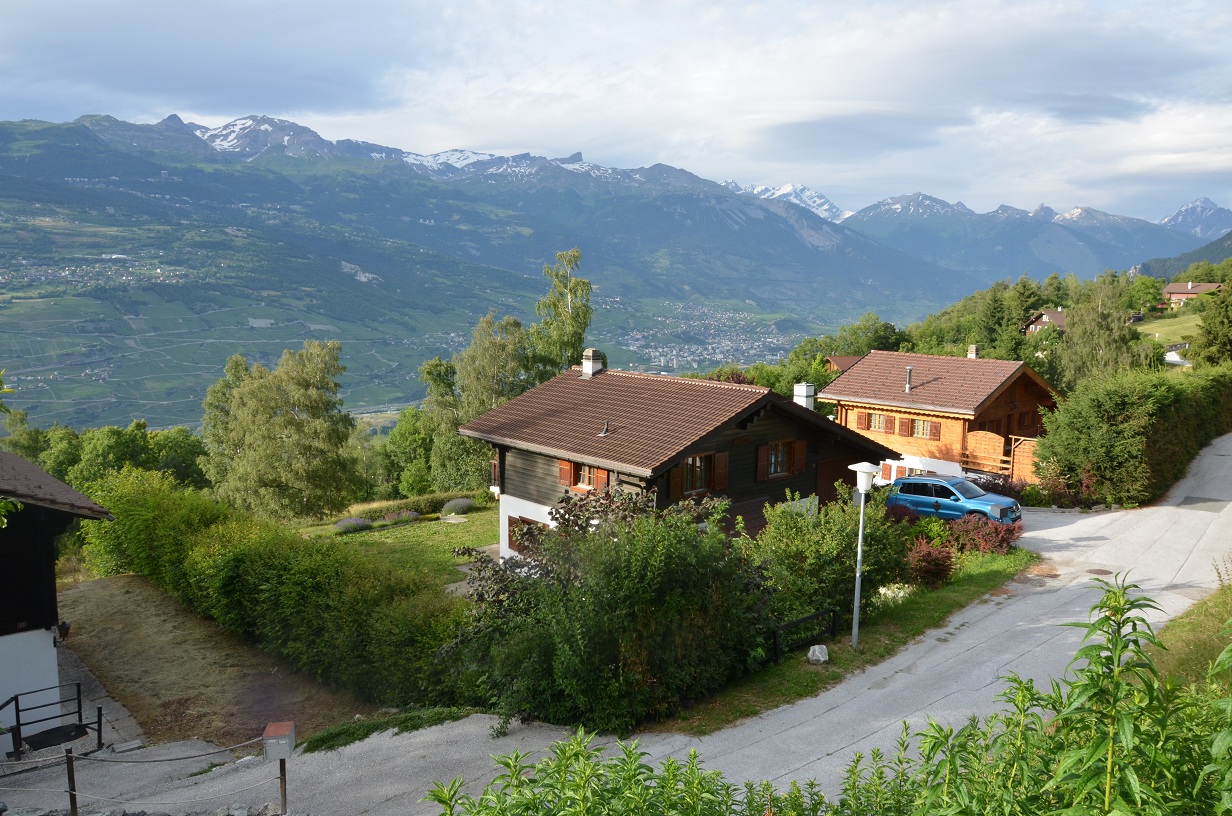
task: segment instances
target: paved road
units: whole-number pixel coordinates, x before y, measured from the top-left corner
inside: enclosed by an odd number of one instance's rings
[[[1215,565],[1228,557],[1232,536],[1232,434],[1210,445],[1164,501],[1148,509],[1082,514],[1028,510],[1023,545],[1043,554],[1050,573],[1012,583],[1008,594],[989,596],[881,665],[854,676],[820,696],[772,711],[705,738],[666,734],[642,735],[641,746],[656,760],[697,750],[707,768],[721,770],[731,781],[771,779],[781,787],[792,780],[816,779],[828,793],[833,793],[853,752],[893,748],[905,720],[915,729],[930,717],[954,726],[995,710],[1003,676],[1012,672],[1041,681],[1062,676],[1082,633],[1059,624],[1083,620],[1098,596],[1090,571],[1125,572],[1164,608],[1156,623],[1180,612],[1218,586]],[[492,740],[487,733],[492,717],[479,716],[404,736],[380,735],[330,754],[298,756],[289,762],[289,806],[315,814],[435,814],[439,808],[418,801],[432,781],[464,776],[475,793],[494,775],[489,757],[516,749],[535,753],[569,733],[565,728],[515,725],[508,736]],[[278,801],[274,782],[242,793],[229,794],[273,776],[272,767],[257,761],[226,765],[201,776],[187,777],[217,758],[178,763],[174,771],[147,772],[164,766],[92,766],[78,770],[78,789],[113,798],[161,804],[154,808],[174,813],[220,805],[220,799],[179,807],[171,803],[210,797],[253,803]],[[63,795],[4,793],[11,808],[29,804],[63,805]],[[22,775],[27,787],[63,788],[62,772],[41,771]],[[171,753],[171,745],[149,750]],[[195,752],[187,745],[177,755]]]

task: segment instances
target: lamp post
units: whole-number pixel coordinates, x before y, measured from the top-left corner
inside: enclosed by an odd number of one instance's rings
[[[848,466],[856,474],[857,488],[861,497],[859,527],[858,531],[854,605],[852,633],[852,649],[857,651],[858,645],[862,568],[862,555],[864,532],[865,506],[868,492],[872,488],[874,477],[880,472],[880,468],[870,463],[862,462]]]

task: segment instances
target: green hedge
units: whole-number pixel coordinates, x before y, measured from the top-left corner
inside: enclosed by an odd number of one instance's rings
[[[1160,497],[1182,476],[1195,455],[1215,438],[1232,430],[1232,365],[1196,371],[1133,371],[1084,381],[1055,411],[1044,415],[1045,434],[1037,448],[1041,476],[1061,480],[1069,490],[1092,492],[1103,502],[1134,506]]]
[[[90,494],[115,514],[116,521],[83,523],[87,562],[103,574],[137,571],[202,614],[289,660],[298,668],[324,681],[350,690],[366,698],[394,705],[421,703],[434,697],[434,654],[454,634],[460,618],[462,601],[445,593],[426,572],[390,571],[370,562],[337,539],[306,539],[277,525],[233,511],[198,492],[181,489],[165,474],[129,469],[95,482]]]

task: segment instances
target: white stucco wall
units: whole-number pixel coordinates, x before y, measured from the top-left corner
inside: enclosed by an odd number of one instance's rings
[[[549,517],[550,507],[506,494],[501,495],[500,502],[500,556],[502,560],[512,555],[509,539],[509,519],[520,517],[529,519],[553,526]]]
[[[23,694],[21,702],[23,707],[58,701],[59,693],[55,690],[29,697],[24,696],[25,692],[57,686],[60,682],[56,657],[53,632],[49,630],[35,630],[0,637],[0,703],[7,701],[13,694]],[[0,714],[0,726],[11,727],[15,721],[13,706],[7,706]],[[23,728],[23,734],[35,733],[57,725],[57,720]],[[0,753],[13,750],[11,735],[0,735]],[[26,715],[31,718],[40,719],[55,713],[55,709],[48,708]]]

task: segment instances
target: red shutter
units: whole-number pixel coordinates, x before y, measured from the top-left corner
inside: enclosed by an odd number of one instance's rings
[[[884,423],[884,434],[894,434],[895,430],[895,418],[891,416],[886,416]]]
[[[941,423],[937,421],[930,421],[929,426],[929,438],[933,441],[939,441],[941,437]]]
[[[769,477],[769,446],[761,446],[757,448],[756,471],[756,481],[767,481]]]
[[[807,444],[804,439],[791,441],[791,472],[793,475],[803,473],[806,467],[806,458]]]
[[[891,466],[887,461],[882,463],[881,476],[884,481],[892,481],[892,473]]]
[[[869,412],[857,412],[856,417],[856,429],[861,430],[869,430]]]
[[[910,437],[912,434],[912,420],[905,418],[900,418],[898,421],[898,436]]]
[[[604,469],[596,469],[594,489],[601,490],[608,488],[609,478],[609,472]]]
[[[710,488],[715,491],[725,490],[728,486],[728,452],[718,452],[713,455],[713,468]]]
[[[564,486],[572,486],[574,483],[573,463],[566,460],[558,460],[558,479],[560,484]]]
[[[681,466],[678,465],[669,471],[669,489],[668,493],[669,501],[675,501],[681,498],[683,491],[683,472]]]

